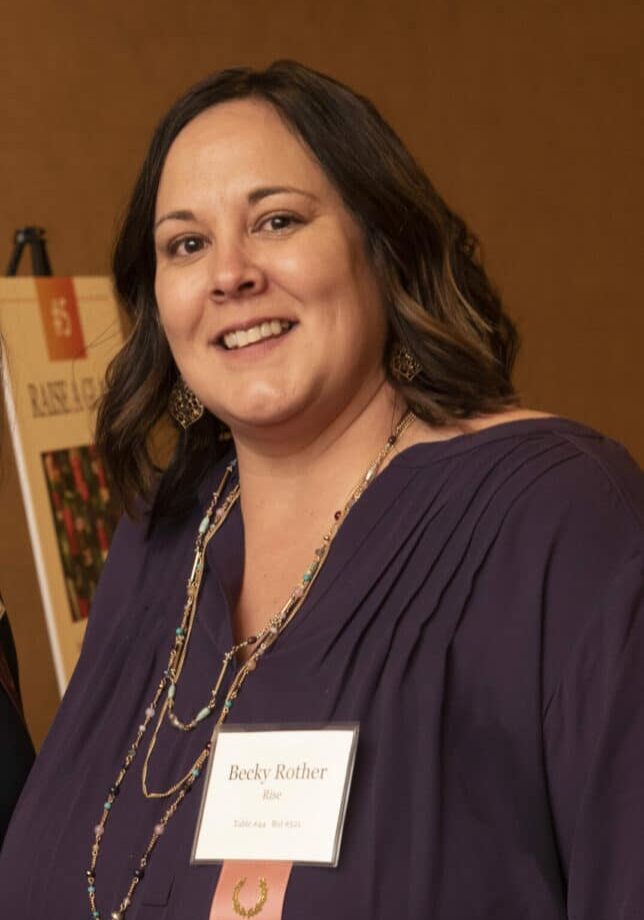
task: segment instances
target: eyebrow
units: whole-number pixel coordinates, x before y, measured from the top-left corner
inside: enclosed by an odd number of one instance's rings
[[[165,221],[174,219],[175,220],[190,221],[195,220],[195,216],[193,212],[188,210],[175,210],[163,215],[154,225],[154,231],[158,228],[160,224]]]
[[[272,195],[283,193],[294,193],[302,195],[312,199],[317,200],[316,196],[311,193],[299,188],[291,186],[271,186],[267,187],[262,187],[254,190],[249,194],[248,199],[249,203],[254,204],[263,199]]]
[[[248,198],[249,205],[255,204],[264,199],[273,195],[288,193],[300,194],[313,200],[318,200],[315,195],[302,189],[291,186],[269,186],[255,189],[249,193]],[[159,218],[153,226],[155,231],[162,222],[169,220],[194,221],[196,217],[193,211],[187,210],[175,210],[168,213]]]

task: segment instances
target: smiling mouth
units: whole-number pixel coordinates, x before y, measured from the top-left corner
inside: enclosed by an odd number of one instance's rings
[[[282,337],[296,324],[290,321],[273,319],[265,321],[249,328],[227,332],[218,339],[218,344],[226,350],[238,350],[268,339]]]

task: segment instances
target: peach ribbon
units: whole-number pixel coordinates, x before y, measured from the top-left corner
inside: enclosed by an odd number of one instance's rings
[[[292,867],[292,862],[224,861],[211,904],[209,920],[240,920],[240,917],[256,917],[260,920],[281,920],[285,895]],[[262,906],[260,878],[265,880],[266,899]],[[239,886],[242,879],[246,880],[243,885]],[[234,896],[237,892],[236,907]],[[259,906],[255,913],[251,911]]]

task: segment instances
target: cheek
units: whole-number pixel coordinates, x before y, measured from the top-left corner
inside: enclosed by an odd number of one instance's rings
[[[161,323],[170,342],[188,336],[198,325],[201,313],[200,307],[202,300],[199,287],[193,282],[187,284],[188,279],[180,279],[165,273],[159,273],[155,281],[155,294]]]
[[[326,300],[333,291],[333,272],[329,271],[329,262],[323,249],[310,249],[308,246],[297,251],[285,252],[267,266],[267,275],[283,289],[306,307],[311,304]]]
[[[275,280],[301,299],[306,307],[306,301],[311,303],[329,301],[347,297],[355,285],[357,267],[362,255],[360,241],[357,237],[357,230],[345,227],[343,222],[335,215],[331,217],[322,217],[300,236],[295,238],[294,245],[286,247],[272,263],[271,268]]]

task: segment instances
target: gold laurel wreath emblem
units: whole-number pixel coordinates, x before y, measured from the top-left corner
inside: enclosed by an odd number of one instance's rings
[[[259,897],[254,905],[250,908],[246,908],[240,903],[239,896],[242,888],[247,880],[245,876],[235,884],[232,895],[232,905],[236,914],[247,918],[257,916],[262,910],[266,903],[268,894],[268,884],[264,877],[259,878]]]

